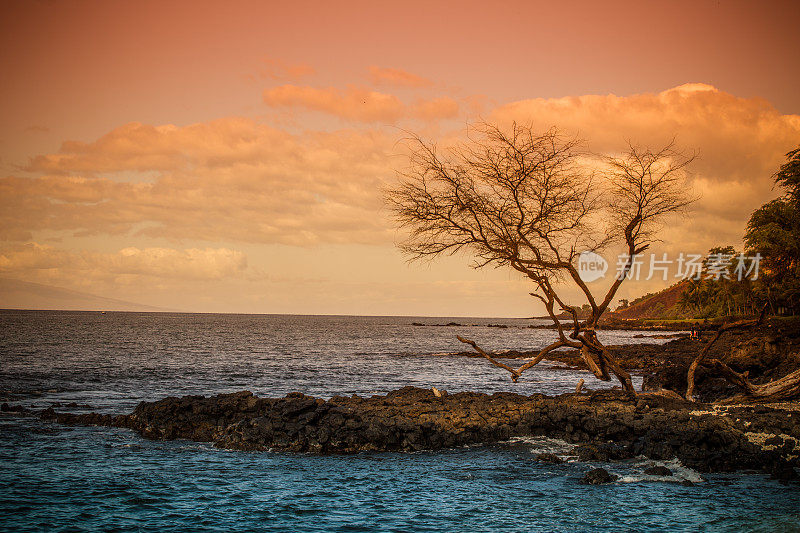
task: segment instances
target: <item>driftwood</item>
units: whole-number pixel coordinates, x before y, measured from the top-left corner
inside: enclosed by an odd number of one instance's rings
[[[695,376],[697,369],[703,362],[713,346],[722,336],[725,332],[737,329],[744,329],[756,326],[763,321],[766,311],[766,307],[764,307],[761,312],[758,318],[738,321],[720,326],[715,335],[703,349],[695,358],[688,369],[687,378],[687,388],[685,396],[687,400],[694,401],[695,380]]]
[[[698,367],[703,366],[715,371],[726,380],[744,389],[744,394],[733,397],[725,400],[724,403],[735,403],[741,401],[758,401],[765,402],[787,400],[800,396],[800,368],[781,378],[762,384],[755,384],[750,381],[748,372],[739,373],[719,359],[705,360],[713,344],[726,332],[736,329],[743,329],[757,326],[763,322],[767,308],[765,305],[757,319],[744,320],[721,326],[715,335],[693,361],[688,369],[686,399],[692,401],[696,384],[695,374]]]
[[[745,394],[726,399],[723,403],[737,403],[741,401],[752,401],[769,402],[787,400],[800,396],[800,369],[793,372],[783,377],[764,384],[754,384],[748,380],[748,371],[740,374],[721,361],[715,359],[707,362],[709,366],[713,367],[728,381],[741,387],[745,390]]]
[[[521,369],[515,369],[503,363],[498,361],[487,353],[473,341],[457,335],[458,340],[463,343],[471,345],[477,352],[497,367],[504,369],[511,373],[513,381],[516,383],[521,374]]]

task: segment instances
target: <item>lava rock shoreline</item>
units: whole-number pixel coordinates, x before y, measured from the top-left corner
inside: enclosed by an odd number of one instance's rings
[[[580,445],[573,451],[581,461],[609,461],[643,456],[657,461],[677,458],[685,465],[701,472],[711,472],[753,469],[766,471],[781,479],[797,479],[795,468],[800,466],[800,412],[760,406],[713,407],[654,394],[642,394],[634,399],[619,391],[609,390],[550,397],[538,394],[527,396],[510,393],[487,394],[470,392],[436,395],[432,390],[406,387],[381,396],[320,399],[293,392],[283,398],[260,398],[247,391],[208,397],[198,396],[172,397],[153,402],[142,402],[129,415],[81,414],[57,412],[51,408],[38,412],[39,418],[69,425],[93,425],[129,428],[146,438],[160,440],[185,439],[211,443],[220,448],[236,450],[264,450],[326,454],[371,451],[419,451],[504,442],[514,437],[547,436]]]

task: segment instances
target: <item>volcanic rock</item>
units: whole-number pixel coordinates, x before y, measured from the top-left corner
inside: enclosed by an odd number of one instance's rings
[[[597,468],[586,473],[581,482],[585,484],[590,484],[594,485],[611,483],[617,480],[619,476],[610,473],[606,470],[602,468]]]

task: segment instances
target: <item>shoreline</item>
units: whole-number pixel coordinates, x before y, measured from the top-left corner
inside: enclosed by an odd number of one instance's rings
[[[522,437],[553,437],[578,446],[573,450],[582,462],[604,462],[630,459],[640,456],[657,461],[676,459],[698,472],[725,472],[741,470],[761,470],[783,480],[796,480],[800,459],[800,412],[765,406],[717,406],[694,403],[657,393],[643,393],[634,399],[616,389],[554,396],[463,392],[452,394],[409,386],[386,394],[369,397],[334,397],[327,401],[293,392],[282,398],[260,398],[247,391],[206,397],[200,396],[170,397],[154,402],[142,402],[132,413],[115,415],[62,413],[50,408],[36,412],[16,410],[20,414],[31,414],[58,424],[106,426],[130,429],[147,439],[209,442],[220,449],[327,454],[347,454],[368,451],[431,451],[467,445],[491,445]]]
[[[247,391],[211,396],[168,397],[157,401],[142,402],[129,414],[74,413],[45,409],[27,409],[18,405],[1,404],[4,415],[35,416],[42,420],[67,425],[107,426],[130,429],[148,440],[184,439],[210,443],[222,449],[330,454],[343,454],[367,451],[394,451],[409,452],[501,443],[513,438],[546,437],[561,439],[573,445],[580,462],[601,462],[625,460],[641,456],[657,461],[677,459],[686,466],[702,472],[761,470],[783,480],[796,480],[800,461],[800,403],[795,401],[769,405],[750,404],[723,405],[712,403],[736,395],[735,387],[713,375],[702,375],[697,392],[701,401],[695,403],[684,400],[686,368],[708,339],[697,341],[680,337],[661,344],[633,344],[611,347],[623,367],[644,375],[642,391],[635,399],[615,388],[558,395],[462,392],[451,394],[436,389],[405,387],[383,395],[321,399],[294,392],[282,398],[260,398]],[[770,324],[751,330],[727,335],[713,346],[711,354],[765,382],[800,365],[800,333]],[[547,359],[576,370],[584,364],[576,350],[550,353]],[[535,352],[502,352],[498,357],[527,358]],[[451,356],[481,357],[472,351]],[[64,407],[89,408],[78,404]]]

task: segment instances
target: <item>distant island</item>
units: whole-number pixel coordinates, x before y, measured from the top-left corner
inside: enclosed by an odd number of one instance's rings
[[[174,312],[175,310],[146,305],[128,301],[110,298],[54,286],[5,278],[0,278],[0,308],[9,309],[50,310],[91,311],[121,311],[144,312]]]

